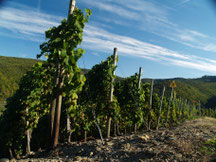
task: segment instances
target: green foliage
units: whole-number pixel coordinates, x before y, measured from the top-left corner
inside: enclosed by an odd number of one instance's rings
[[[40,61],[32,59],[15,58],[13,57],[8,57],[0,56],[0,101],[4,101],[5,100],[9,97],[11,97],[18,88],[18,84],[20,79],[27,71],[31,70],[32,65]]]
[[[44,63],[39,63],[33,66],[32,70],[25,75],[20,81],[19,88],[13,96],[9,98],[6,107],[7,109],[3,115],[1,122],[3,135],[2,134],[0,139],[4,139],[4,141],[0,141],[0,145],[3,145],[7,149],[11,149],[16,156],[21,155],[25,146],[25,132],[30,129],[32,130],[37,127],[39,120],[49,112],[51,99],[57,92],[56,88],[53,84],[55,79],[54,78],[56,71],[56,63],[58,65],[57,72],[61,71],[64,76],[60,76],[64,83],[59,92],[64,96],[63,100],[65,101],[64,105],[67,109],[67,113],[74,119],[73,116],[80,115],[76,105],[78,97],[77,93],[82,90],[82,87],[85,81],[85,77],[81,75],[79,67],[77,66],[77,62],[84,52],[85,51],[77,47],[82,41],[83,29],[91,13],[91,11],[87,9],[86,17],[81,10],[75,9],[74,13],[67,21],[63,20],[61,24],[57,27],[50,28],[46,33],[46,37],[47,41],[40,46],[41,50],[41,54],[37,57],[44,55],[48,58]]]
[[[210,155],[214,153],[215,153],[216,149],[216,138],[212,139],[211,139],[204,143],[204,145],[202,149],[202,152],[206,154],[206,153]]]
[[[102,61],[101,64],[96,65],[90,70],[86,76],[87,79],[84,91],[83,98],[87,98],[90,97],[90,102],[96,104],[96,114],[100,114],[103,113],[107,114],[109,111],[107,108],[110,103],[109,102],[109,95],[110,93],[111,79],[116,77],[113,74],[114,69],[115,71],[116,66],[113,65],[114,61],[114,57],[113,56],[109,56],[106,61]]]
[[[41,76],[43,76],[42,69],[42,62],[34,65],[31,71],[27,72],[28,73],[22,77],[19,84],[19,89],[15,93],[15,94],[7,100],[6,110],[3,115],[1,123],[1,132],[5,132],[1,134],[1,139],[5,140],[0,142],[2,144],[3,142],[4,147],[9,148],[13,151],[15,155],[19,156],[23,152],[25,133],[27,129],[34,128],[37,124],[39,118],[48,112],[47,105],[43,105],[42,103],[45,93],[46,93],[44,84],[42,81]],[[27,120],[30,123],[27,126]]]
[[[138,127],[143,123],[143,113],[142,108],[144,107],[145,95],[145,91],[144,91],[142,83],[141,84],[140,88],[138,88],[138,75],[136,72],[136,74],[123,80],[119,81],[115,84],[115,89],[114,93],[119,103],[120,109],[120,116],[121,116],[120,120],[123,125],[127,126],[133,124],[133,125],[137,123]]]
[[[119,115],[119,108],[118,103],[114,95],[113,100],[113,102],[110,102],[110,94],[111,80],[115,78],[114,71],[117,68],[114,64],[114,56],[109,56],[106,61],[102,61],[101,63],[94,66],[93,67],[86,75],[86,82],[82,92],[79,99],[79,104],[84,108],[84,112],[86,112],[86,116],[88,120],[86,120],[84,128],[86,127],[89,128],[89,126],[93,124],[92,123],[94,119],[92,112],[93,111],[96,113],[97,119],[100,123],[100,126],[104,129],[105,129],[106,121],[107,116],[111,116],[112,118],[117,119]],[[91,124],[86,124],[89,122]],[[86,129],[87,131],[90,129]]]
[[[72,107],[76,105],[76,100],[78,99],[77,92],[81,91],[83,85],[85,81],[85,77],[80,73],[80,69],[77,65],[77,61],[82,55],[85,51],[80,48],[76,47],[81,44],[83,35],[83,29],[91,14],[91,11],[88,9],[86,9],[86,17],[81,9],[75,9],[72,16],[67,20],[64,19],[61,24],[57,27],[50,28],[46,33],[46,38],[48,41],[44,43],[40,46],[41,50],[41,54],[37,57],[44,55],[48,58],[45,63],[48,67],[48,71],[53,74],[58,70],[62,70],[64,83],[62,89],[60,93],[64,96],[67,96],[68,100],[66,100],[67,107]],[[59,67],[56,69],[58,63]],[[55,89],[53,94],[55,94]]]

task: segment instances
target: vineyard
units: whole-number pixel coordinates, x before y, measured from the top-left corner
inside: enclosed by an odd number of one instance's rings
[[[144,130],[153,131],[159,130],[162,128],[169,128],[179,124],[187,120],[195,119],[203,116],[207,116],[216,118],[216,111],[213,109],[203,109],[200,100],[192,100],[186,96],[180,96],[175,90],[179,85],[173,80],[167,86],[163,85],[159,92],[154,92],[154,80],[151,80],[151,84],[141,82],[142,71],[141,67],[137,73],[129,77],[121,79],[116,79],[115,71],[118,66],[118,52],[116,47],[113,53],[107,59],[96,65],[89,71],[85,75],[81,73],[81,69],[78,67],[77,62],[85,52],[85,50],[77,47],[82,43],[83,37],[83,30],[92,13],[90,9],[86,9],[85,12],[75,7],[75,1],[71,0],[68,18],[63,20],[59,26],[50,28],[45,34],[47,41],[40,45],[41,52],[37,57],[45,56],[47,60],[35,64],[20,80],[18,90],[14,93],[12,97],[8,98],[5,107],[6,109],[0,119],[0,157],[19,158],[24,155],[30,155],[35,151],[40,149],[45,150],[55,150],[61,143],[70,143],[73,141],[87,141],[92,138],[101,140],[101,145],[105,145],[106,139],[127,134],[136,134]],[[164,95],[168,91],[170,95]]]

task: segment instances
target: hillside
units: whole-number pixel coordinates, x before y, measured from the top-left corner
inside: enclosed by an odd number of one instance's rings
[[[156,93],[161,94],[163,85],[165,85],[167,89],[166,90],[166,96],[169,96],[170,94],[171,88],[168,88],[170,84],[174,79],[175,81],[177,86],[175,90],[176,90],[177,97],[181,97],[185,99],[190,99],[188,100],[196,102],[198,103],[200,99],[202,105],[205,107],[209,108],[213,108],[216,107],[216,101],[215,103],[216,93],[216,76],[203,76],[202,78],[190,79],[179,78],[165,79],[156,79],[155,82],[155,92],[158,92]],[[150,79],[144,79],[141,81],[146,82],[150,82]]]
[[[38,60],[30,59],[17,58],[13,57],[8,57],[0,56],[0,100],[3,100],[10,96],[11,96],[18,87],[18,84],[21,77],[31,68],[33,64],[34,64],[39,61]]]
[[[39,61],[37,60],[31,59],[27,59],[11,57],[0,56],[0,115],[2,110],[3,111],[5,103],[6,98],[10,97],[15,91],[18,87],[18,84],[21,77],[31,68],[33,64],[34,64]]]
[[[176,88],[176,92],[178,97],[187,98],[193,101],[193,100],[197,102],[200,100],[202,104],[206,107],[210,107],[212,108],[216,107],[216,101],[215,103],[216,93],[216,76],[203,76],[202,78],[190,79],[179,78],[165,79],[156,79],[155,81],[155,85],[154,92],[158,93],[159,95],[161,94],[163,85],[167,86],[166,92],[166,96],[169,96],[171,90],[172,89],[168,88],[171,81],[175,80],[176,82],[177,87]],[[13,94],[14,92],[18,87],[18,83],[21,77],[31,68],[33,64],[35,64],[39,60],[10,57],[8,57],[0,56],[0,110],[4,103],[5,105],[4,100]],[[144,79],[141,81],[145,82],[149,82],[152,80],[150,79]],[[82,69],[83,73],[86,73],[90,70],[86,69]],[[117,78],[120,79],[122,78]]]

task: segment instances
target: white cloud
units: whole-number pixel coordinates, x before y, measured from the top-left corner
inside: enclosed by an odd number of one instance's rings
[[[212,51],[216,52],[216,44],[210,44],[212,43],[208,44],[204,47],[204,50],[208,51]]]
[[[116,17],[110,22],[120,25],[124,26],[128,26],[134,30],[142,30],[161,36],[165,38],[179,43],[186,46],[197,49],[210,52],[215,52],[215,48],[211,44],[216,44],[216,40],[210,36],[198,31],[192,29],[188,29],[181,26],[175,23],[175,20],[172,20],[172,13],[174,9],[165,6],[161,3],[157,3],[157,1],[135,0],[88,0],[89,1],[84,0],[80,0],[81,3],[85,3],[92,7],[109,12],[113,15],[117,15],[121,17]],[[178,4],[184,4],[189,2],[192,0],[183,0]],[[108,18],[103,16],[100,20],[109,21],[111,20]],[[128,20],[123,20],[126,18]]]
[[[157,45],[155,45],[137,40],[133,38],[123,36],[115,34],[113,34],[107,31],[97,27],[88,25],[85,29],[85,34],[83,47],[96,51],[101,52],[110,52],[110,50],[114,47],[118,47],[119,55],[138,57],[155,61],[162,63],[165,63],[186,68],[190,68],[202,71],[205,71],[215,73],[216,71],[216,60],[213,60],[195,56],[196,55],[188,55],[174,51],[168,49]]]
[[[0,11],[0,28],[6,29],[10,35],[17,38],[18,37],[22,39],[24,38],[26,39],[38,41],[39,40],[43,37],[45,31],[49,29],[49,27],[56,26],[59,24],[62,19],[63,18],[58,16],[54,16],[44,13],[39,13],[37,9],[15,3],[14,3],[13,7],[2,7]]]
[[[121,0],[117,1],[112,0],[108,1],[101,0],[101,2],[97,3],[98,1],[89,0],[84,3],[92,3],[103,10],[104,10],[129,20],[136,21],[142,24],[143,29],[166,38],[186,45],[195,48],[216,52],[215,43],[209,36],[194,30],[182,29],[176,24],[169,20],[167,11],[149,2],[138,0],[134,3],[138,5],[132,5],[132,0],[125,1]],[[197,57],[194,55],[189,55],[181,53],[156,45],[140,41],[133,38],[111,33],[103,29],[88,24],[85,30],[84,45],[87,49],[91,49],[97,52],[109,52],[114,47],[118,47],[120,55],[130,56],[153,60],[162,63],[172,64],[172,65],[195,69],[215,73],[216,71],[216,61],[214,60]],[[0,10],[0,27],[10,31],[5,33],[0,32],[0,35],[6,35],[13,37],[35,41],[40,41],[45,31],[51,26],[55,26],[59,24],[62,18],[63,17],[54,16],[44,13],[39,13],[37,9],[29,8],[31,7],[16,4],[20,6],[12,7],[5,7]],[[123,4],[120,8],[117,4]],[[108,2],[114,3],[111,6]],[[124,22],[119,24],[124,25]],[[209,40],[212,40],[210,45]],[[141,10],[142,6],[144,10]],[[134,23],[130,24],[134,26]],[[117,21],[118,19],[113,20]]]
[[[125,18],[134,19],[138,20],[140,17],[141,16],[137,13],[129,10],[125,8],[118,5],[116,5],[112,3],[106,3],[108,2],[101,0],[103,1],[95,0],[88,0],[87,2],[86,0],[85,3],[91,6],[97,7],[98,9],[113,13],[117,14],[117,15]],[[80,1],[83,2],[85,1],[82,1],[82,0]]]

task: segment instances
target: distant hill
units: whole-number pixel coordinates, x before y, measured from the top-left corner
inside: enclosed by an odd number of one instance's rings
[[[27,71],[31,69],[31,67],[36,63],[40,61],[38,60],[33,59],[29,59],[10,57],[0,56],[0,100],[3,100],[12,95],[17,88],[18,88],[18,84],[20,79]]]
[[[5,103],[6,104],[5,100],[13,94],[18,87],[18,84],[20,79],[27,71],[31,69],[31,67],[36,63],[40,61],[38,60],[33,59],[29,59],[10,57],[0,56],[0,115],[2,110],[3,111]]]
[[[177,97],[181,97],[185,99],[187,98],[188,99],[191,101],[193,101],[197,102],[200,100],[203,106],[209,108],[216,108],[216,76],[202,76],[204,77],[193,79],[176,78],[168,79],[156,79],[155,82],[155,92],[156,92],[161,95],[163,86],[164,84],[166,87],[166,96],[169,96],[171,91],[171,89],[169,86],[172,81],[175,80],[177,87],[175,88],[177,96]],[[150,84],[151,79],[144,79],[141,81],[145,82],[149,82]]]
[[[176,91],[177,97],[181,97],[187,99],[193,100],[197,102],[200,100],[202,104],[206,107],[216,108],[216,76],[203,76],[202,78],[190,79],[179,78],[163,79],[156,79],[155,82],[154,92],[158,93],[159,95],[161,94],[163,85],[167,86],[166,87],[166,96],[170,95],[171,88],[169,88],[170,83],[174,80],[176,81],[176,86],[177,84]],[[18,87],[18,84],[20,79],[27,71],[31,69],[32,65],[36,63],[41,60],[32,59],[28,59],[11,57],[0,56],[0,109],[5,104],[5,100],[13,94]],[[82,69],[82,73],[84,74],[88,73],[89,69]],[[151,79],[142,79],[142,82],[151,82]],[[123,78],[117,77],[117,81]]]

